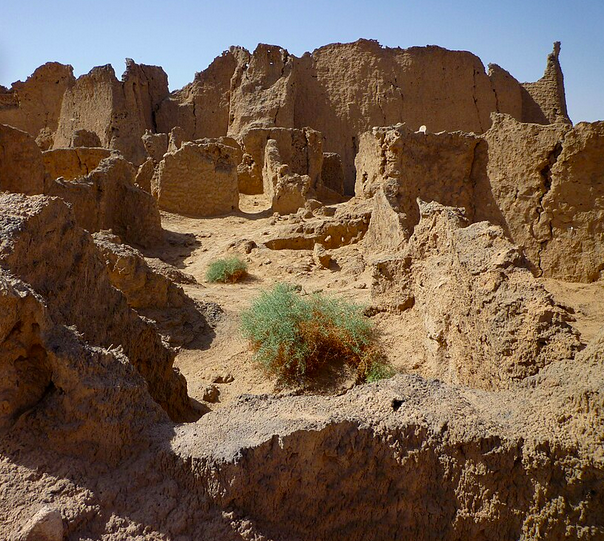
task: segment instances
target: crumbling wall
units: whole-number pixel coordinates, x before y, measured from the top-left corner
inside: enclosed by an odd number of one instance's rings
[[[0,123],[0,190],[5,191],[29,194],[39,194],[44,193],[46,185],[46,176],[41,152],[32,137],[25,132]]]
[[[151,195],[134,184],[135,168],[121,156],[112,156],[101,161],[98,167],[88,174],[73,181],[63,180],[56,180],[50,183],[47,193],[62,198],[72,206],[78,224],[91,233],[108,228],[127,242],[146,247],[154,246],[163,242],[164,235],[157,203]]]
[[[100,148],[78,147],[80,148],[74,148],[56,149],[43,152],[44,167],[50,179],[55,179],[62,178],[65,180],[73,180],[77,178],[85,176],[96,169],[102,160],[111,156],[111,150]]]
[[[72,87],[75,81],[72,66],[53,62],[49,62],[37,68],[31,76],[24,82],[19,81],[14,83],[10,90],[0,87],[0,124],[8,124],[30,134],[35,139],[42,133],[48,140],[43,147],[45,151],[52,142],[52,134],[57,130],[64,95],[67,90]]]
[[[358,149],[360,134],[375,127],[405,122],[410,129],[415,130],[425,124],[431,132],[460,130],[479,133],[490,127],[489,113],[497,108],[491,83],[479,58],[467,52],[450,51],[435,46],[404,49],[383,48],[375,41],[360,40],[349,44],[335,44],[322,47],[301,59],[296,124],[307,125],[321,132],[325,138],[325,150],[340,153],[345,169],[347,193],[351,193],[354,176],[354,158]]]
[[[238,135],[253,127],[313,128],[323,134],[325,151],[339,153],[344,166],[346,194],[354,193],[354,159],[358,149],[360,135],[374,127],[405,122],[413,131],[425,124],[430,132],[462,130],[481,134],[490,127],[490,112],[509,113],[519,120],[533,121],[537,112],[548,122],[554,118],[567,119],[561,75],[556,53],[549,62],[556,84],[544,84],[547,77],[533,87],[523,86],[512,76],[497,65],[490,65],[488,74],[479,58],[469,52],[448,50],[434,46],[404,49],[381,47],[376,41],[360,40],[353,43],[328,45],[297,58],[278,46],[260,45],[252,54],[240,48],[232,48],[214,61],[208,69],[196,75],[194,82],[163,101],[158,114],[158,128],[166,133],[175,126],[182,126],[189,140],[207,136]],[[527,109],[529,90],[536,96],[532,100],[535,111]]]
[[[438,134],[411,131],[404,124],[392,127],[376,128],[362,135],[356,160],[357,171],[356,192],[357,197],[372,198],[378,191],[382,194],[375,205],[389,204],[393,211],[378,211],[369,228],[369,242],[375,236],[383,236],[377,229],[385,225],[381,220],[394,211],[392,222],[385,226],[388,231],[382,239],[389,240],[386,247],[372,244],[370,249],[392,249],[398,238],[409,238],[419,220],[419,211],[416,201],[418,197],[426,201],[437,201],[443,204],[465,208],[468,218],[472,219],[474,210],[474,186],[472,175],[475,148],[479,141],[475,135],[458,132],[446,132]],[[401,231],[392,231],[390,226],[400,224]]]
[[[5,439],[9,430],[22,436],[22,444],[36,441],[36,446],[45,448],[49,446],[69,455],[115,464],[148,446],[151,440],[150,428],[155,424],[167,422],[166,415],[149,395],[148,384],[125,355],[117,347],[110,350],[86,344],[74,329],[55,323],[44,299],[26,283],[0,267],[0,311],[2,318],[0,325],[0,371],[3,375],[0,385],[0,395],[3,399],[0,411],[0,432]]]
[[[604,505],[597,495],[604,486],[601,460],[591,458],[601,444],[602,373],[593,351],[577,363],[564,363],[566,370],[555,370],[526,384],[519,392],[486,392],[446,385],[436,380],[403,375],[369,386],[359,386],[339,397],[248,397],[179,431],[173,444],[181,464],[191,462],[198,488],[208,492],[220,507],[233,513],[250,536],[284,539],[380,540],[387,539],[439,540],[598,537],[604,533],[600,520]],[[590,374],[589,380],[577,376],[582,369]],[[579,417],[577,425],[564,419]]]
[[[229,122],[228,135],[235,136],[252,127],[258,127],[269,128],[278,126],[287,127],[294,127],[294,110],[296,98],[295,86],[296,82],[295,57],[289,54],[286,50],[274,45],[259,44],[243,65],[239,64],[231,83],[231,91],[229,107]]]
[[[70,148],[87,147],[92,147],[96,148],[101,147],[101,142],[99,136],[94,132],[83,129],[78,129],[73,132],[70,142],[69,146]]]
[[[175,91],[162,101],[158,108],[156,116],[157,131],[167,133],[176,127],[180,127],[186,140],[195,140],[201,138],[215,138],[227,135],[230,119],[229,110],[231,83],[236,71],[240,71],[245,64],[249,62],[250,53],[241,47],[232,47],[212,62],[208,68],[195,74],[194,81],[180,90]]]
[[[97,134],[103,147],[118,150],[130,161],[136,165],[140,164],[148,157],[140,137],[148,130],[156,131],[154,113],[160,103],[168,94],[167,74],[160,67],[140,65],[127,58],[125,73],[121,82],[116,79],[114,69],[109,65],[93,68],[89,73],[78,78],[71,88],[67,90],[64,97],[57,131],[54,140],[54,148],[69,147],[73,133],[82,128]]]
[[[567,110],[563,75],[559,61],[560,42],[554,42],[553,52],[548,55],[545,72],[541,79],[535,82],[522,84],[522,116],[517,118],[525,122],[544,124],[559,122],[571,124]]]
[[[311,187],[311,181],[309,176],[292,172],[289,166],[282,157],[277,143],[273,138],[266,141],[263,172],[264,192],[271,199],[271,209],[280,214],[288,214],[293,213],[304,206]]]
[[[168,95],[166,74],[160,68],[136,64],[130,60],[120,83],[110,66],[99,67],[74,82],[69,66],[48,65],[31,80],[41,79],[40,88],[50,87],[47,78],[58,77],[60,84],[53,86],[52,105],[47,105],[43,111],[60,108],[60,119],[26,127],[36,137],[43,127],[40,144],[49,145],[56,126],[54,148],[69,146],[74,132],[81,128],[98,134],[102,146],[119,150],[137,166],[148,157],[139,137],[146,131],[167,133],[176,127],[181,127],[185,141],[207,137],[238,136],[252,127],[314,128],[323,134],[325,150],[341,155],[344,168],[346,194],[354,191],[354,162],[360,135],[373,127],[405,122],[413,131],[424,124],[432,133],[443,130],[481,133],[490,128],[490,112],[507,113],[522,121],[545,123],[560,121],[568,123],[558,42],[549,58],[545,76],[539,81],[522,85],[498,65],[490,65],[488,74],[479,58],[465,51],[451,51],[435,46],[404,49],[381,47],[376,41],[360,40],[353,43],[328,45],[297,58],[278,46],[260,44],[252,54],[240,47],[232,47],[196,76],[193,82],[182,89]],[[19,119],[32,116],[18,108],[15,90],[0,92],[0,121],[10,122],[14,114]],[[59,118],[55,112],[48,118]]]
[[[168,133],[161,133],[153,134],[150,130],[146,130],[142,137],[142,141],[146,151],[150,158],[157,162],[161,161],[164,155],[168,150]]]
[[[167,153],[157,167],[151,183],[151,189],[161,209],[177,213],[195,216],[208,216],[225,214],[238,209],[239,199],[236,158],[241,156],[241,151],[237,147],[216,141],[207,140],[203,141],[185,143],[175,152]]]
[[[564,136],[548,162],[541,171],[544,182],[545,191],[541,200],[542,211],[539,216],[538,224],[541,230],[545,230],[538,261],[540,268],[544,275],[571,281],[595,281],[603,277],[604,265],[604,122],[578,124]]]
[[[496,101],[496,112],[505,113],[510,115],[517,119],[523,119],[523,88],[511,74],[497,64],[488,64],[488,75],[492,85]]]
[[[244,131],[239,138],[244,154],[243,158],[238,168],[240,191],[248,194],[271,193],[273,181],[264,176],[265,166],[266,147],[269,140],[273,140],[279,153],[281,163],[288,165],[290,174],[307,175],[310,179],[309,189],[314,190],[321,185],[322,156],[322,141],[321,134],[309,128],[300,129],[280,128],[253,128]]]
[[[416,198],[462,208],[470,221],[487,220],[502,227],[508,237],[522,249],[534,274],[574,281],[590,282],[599,279],[603,268],[604,241],[601,227],[603,212],[603,156],[604,122],[582,123],[573,128],[563,121],[545,125],[519,122],[509,115],[493,114],[491,129],[479,136],[459,132],[427,133],[410,131],[403,125],[374,129],[361,135],[357,162],[357,197],[373,199],[374,211],[364,246],[371,253],[396,251],[403,247],[419,220]]]
[[[477,183],[486,176],[491,197],[498,211],[486,208],[483,204],[486,198],[476,198],[477,219],[488,219],[503,226],[513,241],[521,246],[536,273],[571,281],[597,281],[603,268],[604,241],[602,233],[604,182],[604,122],[582,123],[573,128],[562,122],[550,125],[542,125],[521,123],[506,115],[495,115],[492,128],[483,136],[486,143],[481,160],[486,161],[477,174]]]

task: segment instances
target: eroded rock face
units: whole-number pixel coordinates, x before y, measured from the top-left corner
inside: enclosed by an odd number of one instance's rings
[[[44,167],[50,179],[54,180],[60,178],[67,180],[73,180],[87,175],[99,166],[100,162],[112,154],[110,150],[102,148],[95,148],[81,147],[79,148],[70,148],[50,150],[43,152]]]
[[[205,306],[187,296],[181,287],[175,284],[157,265],[147,261],[140,252],[129,246],[120,243],[118,239],[101,232],[94,235],[94,240],[106,263],[111,283],[125,295],[129,306],[145,317],[154,320],[163,336],[173,345],[178,346],[187,345],[210,332],[205,316]],[[171,277],[178,271],[174,268]]]
[[[108,348],[120,345],[130,361],[147,381],[151,395],[176,421],[186,419],[191,413],[184,378],[172,368],[175,353],[163,344],[154,329],[129,308],[123,295],[111,285],[105,266],[98,253],[90,236],[77,225],[74,216],[66,204],[58,199],[39,196],[29,198],[21,195],[0,195],[0,229],[2,233],[0,244],[0,266],[31,286],[33,290],[45,299],[51,319],[58,325],[74,325],[89,344]]]
[[[49,62],[37,68],[31,76],[24,82],[15,82],[10,90],[0,87],[0,124],[7,124],[29,133],[35,140],[41,135],[52,144],[52,136],[57,128],[64,95],[67,90],[72,87],[75,81],[72,66]],[[44,146],[48,146],[48,141]]]
[[[121,81],[117,80],[114,70],[110,65],[93,68],[89,73],[78,78],[73,85],[65,92],[57,131],[54,138],[54,148],[68,147],[72,142],[73,134],[78,130],[84,129],[97,134],[103,147],[118,150],[130,161],[136,165],[140,164],[148,157],[141,138],[147,129],[154,130],[154,112],[158,105],[168,94],[167,76],[161,67],[140,65],[129,59],[126,63],[126,69]]]
[[[30,286],[5,269],[4,260],[0,272],[0,302],[2,317],[0,336],[0,404],[0,431],[5,439],[9,431],[21,433],[22,441],[31,441],[41,437],[47,444],[66,454],[88,457],[115,463],[130,454],[129,445],[134,451],[149,442],[148,428],[153,424],[168,421],[165,413],[149,396],[147,384],[121,349],[108,350],[85,343],[75,330],[55,322],[55,318],[62,319],[54,306],[48,306],[46,300]]]
[[[40,150],[31,136],[25,132],[0,123],[0,190],[19,193],[23,193],[31,195],[44,193],[46,182],[46,178],[42,156]]]
[[[161,209],[191,216],[210,216],[228,213],[238,209],[239,199],[236,158],[241,155],[241,151],[233,146],[216,141],[207,140],[186,143],[173,153],[167,153],[157,167],[151,182],[151,189]]]
[[[525,266],[521,252],[507,240],[501,228],[482,222],[469,225],[461,210],[433,203],[427,204],[420,203],[421,220],[402,254],[375,263],[373,294],[375,305],[406,311],[409,319],[418,325],[423,351],[414,362],[421,367],[421,373],[453,383],[489,389],[506,387],[536,373],[544,366],[558,360],[571,359],[581,347],[580,341],[568,323],[570,316],[564,309],[555,305],[551,297]]]
[[[89,174],[74,181],[57,180],[49,184],[48,194],[60,197],[72,205],[78,225],[91,232],[110,229],[127,242],[146,247],[156,245],[162,242],[164,236],[157,204],[151,195],[135,185],[135,171],[132,165],[120,156],[114,156],[101,161],[98,167]]]

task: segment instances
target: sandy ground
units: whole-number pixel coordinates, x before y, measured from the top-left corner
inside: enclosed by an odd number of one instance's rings
[[[158,255],[167,262],[194,276],[199,284],[183,286],[188,295],[196,299],[216,302],[224,311],[214,329],[214,334],[187,348],[181,348],[175,364],[187,379],[190,396],[200,402],[213,393],[219,396],[207,406],[216,409],[243,394],[258,394],[284,392],[253,363],[247,343],[239,332],[239,315],[260,292],[278,282],[297,284],[307,293],[319,291],[336,294],[363,305],[370,306],[371,270],[364,260],[358,245],[351,245],[330,251],[333,261],[328,269],[314,263],[311,250],[272,250],[261,245],[274,230],[275,224],[287,219],[275,218],[268,209],[268,201],[261,196],[241,196],[240,212],[216,218],[192,218],[162,212],[162,222],[171,242],[169,248]],[[575,319],[572,323],[581,334],[584,341],[589,341],[604,324],[604,284],[600,282],[591,284],[565,283],[550,279],[540,280],[558,303],[570,308]],[[380,333],[382,342],[392,364],[398,370],[412,372],[422,364],[422,359],[416,357],[421,349],[412,339],[415,333],[404,315],[378,313],[373,318]],[[208,264],[215,259],[237,253],[248,263],[249,277],[238,284],[210,284],[204,279]],[[344,378],[339,382],[322,387],[320,392],[341,392],[352,385],[352,378]]]
[[[187,379],[190,396],[201,402],[214,385],[219,391],[219,401],[209,404],[210,408],[216,409],[242,394],[258,394],[284,392],[253,363],[247,342],[239,333],[239,315],[261,291],[269,288],[278,281],[299,285],[305,293],[318,292],[335,293],[360,304],[369,305],[371,277],[357,246],[351,245],[330,251],[334,262],[329,269],[315,264],[310,250],[271,250],[261,245],[274,230],[275,219],[268,209],[268,202],[261,196],[241,196],[241,211],[227,216],[211,218],[193,218],[162,212],[162,223],[173,243],[169,249],[158,255],[167,262],[194,276],[198,284],[182,286],[188,295],[198,300],[215,302],[224,310],[214,330],[215,336],[198,344],[180,350],[175,364]],[[234,284],[208,283],[205,278],[207,266],[213,260],[233,254],[239,255],[248,263],[249,276],[244,281]],[[342,390],[352,384],[350,378],[339,382]],[[252,241],[257,246],[247,253],[246,241]],[[322,392],[337,392],[338,388],[327,386]]]

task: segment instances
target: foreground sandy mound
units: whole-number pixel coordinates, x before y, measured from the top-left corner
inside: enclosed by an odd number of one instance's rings
[[[513,392],[487,392],[455,387],[413,376],[402,376],[377,384],[361,386],[341,397],[243,397],[229,407],[203,417],[200,421],[171,430],[166,424],[156,430],[146,452],[130,446],[131,458],[108,470],[99,459],[92,464],[62,456],[51,439],[43,450],[28,446],[17,453],[15,447],[25,434],[15,431],[2,440],[1,476],[21,516],[10,513],[15,531],[49,498],[62,514],[68,539],[252,539],[291,540],[314,539],[465,539],[572,538],[597,539],[604,535],[602,524],[604,479],[602,457],[595,451],[602,445],[602,337],[579,357],[573,367],[553,364],[545,377]],[[568,383],[567,376],[586,370],[590,377],[582,384]],[[29,491],[36,487],[36,495],[31,502]]]

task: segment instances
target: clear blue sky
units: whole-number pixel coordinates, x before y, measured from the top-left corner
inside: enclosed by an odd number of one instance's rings
[[[205,69],[211,60],[231,45],[241,45],[251,50],[260,42],[279,45],[298,55],[328,43],[353,41],[361,37],[377,40],[384,45],[405,47],[432,44],[459,50],[468,50],[478,55],[485,65],[491,62],[499,64],[522,82],[536,80],[542,75],[547,55],[556,39],[562,42],[561,62],[564,71],[569,112],[573,121],[604,119],[604,0],[397,0],[358,1],[354,0],[317,1],[255,0],[240,1],[78,0],[8,0],[3,3],[0,21],[0,83],[8,87],[14,80],[24,80],[38,66],[48,61],[57,61],[74,65],[76,76],[88,72],[93,66],[112,63],[119,78],[124,68],[124,58],[129,57],[138,62],[159,65],[168,73],[171,89],[180,88],[192,80],[195,72]]]

